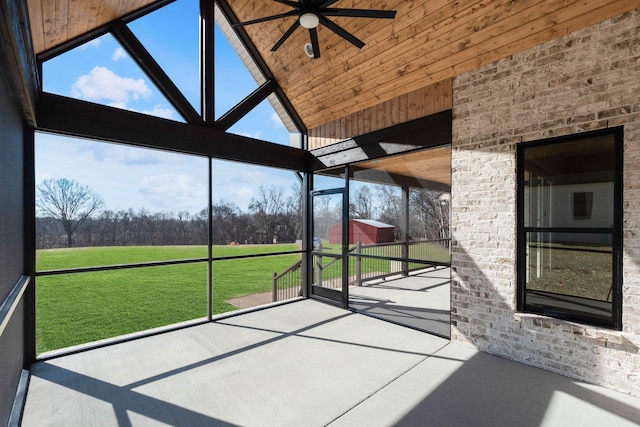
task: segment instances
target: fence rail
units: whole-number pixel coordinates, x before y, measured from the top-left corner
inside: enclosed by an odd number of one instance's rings
[[[370,280],[400,274],[404,274],[430,266],[441,265],[450,266],[450,239],[438,239],[436,240],[423,240],[400,243],[396,242],[365,245],[358,243],[349,249],[348,256],[356,262],[349,262],[349,285],[361,286],[364,280]],[[313,279],[316,286],[332,288],[341,288],[342,271],[340,265],[341,257],[337,254],[326,254],[318,256],[314,254],[313,261]],[[274,272],[272,289],[274,302],[298,297],[302,294],[301,260],[280,274]],[[329,262],[323,263],[323,258],[330,258]]]
[[[301,271],[302,261],[300,260],[283,272],[279,274],[274,272],[272,283],[272,299],[274,302],[281,301],[298,297],[302,295],[302,273]]]
[[[368,245],[356,244],[349,252],[350,257],[355,258],[355,262],[350,264],[350,285],[361,286],[363,281],[386,277],[399,274],[407,275],[409,272],[436,265],[450,265],[450,239],[439,239],[435,240],[425,240],[411,241],[406,243],[398,242]]]

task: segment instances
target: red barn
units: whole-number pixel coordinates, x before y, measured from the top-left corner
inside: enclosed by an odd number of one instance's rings
[[[394,242],[394,226],[373,220],[363,219],[349,219],[349,244],[353,244],[359,241],[363,244]],[[329,227],[329,241],[332,245],[341,243],[341,237],[342,233],[341,224],[339,223]]]

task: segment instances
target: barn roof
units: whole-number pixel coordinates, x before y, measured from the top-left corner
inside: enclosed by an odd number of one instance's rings
[[[353,221],[359,222],[372,226],[379,228],[394,228],[394,226],[389,224],[384,223],[379,221],[368,219],[353,219]]]

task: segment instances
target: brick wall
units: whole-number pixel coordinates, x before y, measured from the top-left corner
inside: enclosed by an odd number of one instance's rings
[[[453,86],[452,201],[452,259],[453,273],[452,296],[452,340],[491,353],[640,396],[640,9],[455,77]],[[516,311],[516,148],[518,143],[620,125],[624,125],[624,236],[623,279],[623,331],[613,331]]]

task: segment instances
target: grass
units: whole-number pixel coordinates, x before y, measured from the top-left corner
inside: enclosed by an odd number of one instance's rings
[[[115,246],[113,247],[92,247],[80,248],[46,249],[38,250],[36,254],[36,265],[37,271],[41,271],[84,267],[113,265],[129,263],[137,263],[178,259],[197,258],[207,257],[207,246]]]
[[[529,269],[530,277],[527,289],[575,296],[597,300],[606,301],[611,299],[609,294],[612,283],[612,255],[610,246],[596,245],[570,245],[556,244],[540,250],[541,261],[539,277],[537,277],[538,267],[536,263],[537,257],[537,249],[534,244],[529,248],[530,264]]]
[[[207,317],[207,261],[198,263],[81,273],[49,275],[37,277],[37,353],[44,352],[200,318]],[[281,273],[301,259],[299,254],[282,255],[242,259],[218,259],[224,257],[300,250],[295,244],[214,246],[213,281],[213,314],[228,312],[239,308],[227,302],[233,298],[271,291],[273,272]],[[102,247],[38,250],[37,255],[37,271],[54,270],[207,257],[207,246],[133,246],[129,247]],[[391,272],[391,266],[388,260],[363,259],[363,272]],[[339,276],[340,268],[332,268],[325,272],[325,279]],[[448,260],[447,248],[436,247],[430,249]],[[355,275],[355,263],[351,262],[351,270]],[[401,254],[378,254],[396,257]]]
[[[45,276],[37,277],[37,349],[38,353],[204,317],[207,315],[207,262],[189,264]],[[213,265],[213,314],[228,312],[237,308],[225,301],[236,297],[270,291],[273,272],[282,272],[301,258],[299,254],[233,260],[216,260]],[[63,249],[38,251],[37,258],[38,271],[102,265],[109,265],[202,257],[206,255],[206,247],[124,247]],[[214,257],[298,250],[295,245],[262,245],[258,246],[214,246]]]
[[[41,271],[96,266],[102,266],[185,259],[207,257],[207,246],[128,246],[46,249],[38,250],[36,256],[36,265],[37,271]],[[213,257],[218,258],[232,256],[247,255],[300,250],[300,247],[294,244],[277,244],[273,245],[240,245],[236,246],[220,245],[213,246]]]

